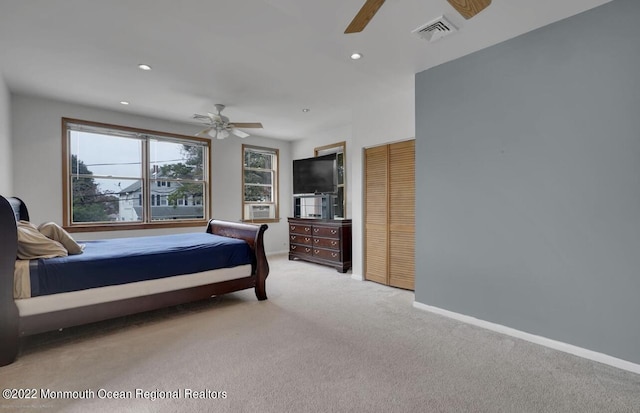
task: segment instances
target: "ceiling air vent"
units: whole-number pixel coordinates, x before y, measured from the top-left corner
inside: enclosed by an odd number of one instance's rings
[[[411,32],[426,40],[430,42],[433,42],[453,33],[457,31],[457,28],[443,16],[441,16],[423,25]]]

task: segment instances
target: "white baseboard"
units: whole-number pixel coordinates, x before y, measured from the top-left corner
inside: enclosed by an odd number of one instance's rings
[[[601,353],[551,339],[539,336],[508,327],[450,311],[427,305],[414,300],[413,306],[418,309],[430,312],[460,321],[496,332],[504,334],[557,350],[611,366],[638,374],[640,374],[640,365]]]
[[[360,274],[353,274],[352,272],[351,278],[358,281],[364,281],[364,277]]]
[[[264,254],[268,257],[267,258],[274,256],[283,255],[288,254],[289,251],[288,250],[284,250],[282,251],[275,251],[266,253]]]

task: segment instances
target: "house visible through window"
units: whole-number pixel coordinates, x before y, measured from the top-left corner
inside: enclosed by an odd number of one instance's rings
[[[243,164],[243,221],[272,222],[278,220],[278,183],[279,179],[278,172],[278,161],[279,151],[275,149],[244,145],[242,146]]]
[[[208,218],[210,145],[209,140],[69,119],[63,119],[63,142],[64,204],[64,225],[69,228],[90,226],[105,229],[141,228],[161,225],[180,226],[200,224]]]

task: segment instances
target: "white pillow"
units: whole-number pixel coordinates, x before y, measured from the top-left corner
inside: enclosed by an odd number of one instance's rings
[[[46,236],[48,238],[60,242],[68,252],[69,255],[73,255],[80,254],[83,252],[85,245],[77,243],[70,235],[67,231],[54,222],[47,222],[42,224],[37,228],[39,232]]]

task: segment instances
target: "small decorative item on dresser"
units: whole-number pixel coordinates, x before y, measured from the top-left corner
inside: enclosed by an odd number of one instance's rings
[[[351,242],[351,220],[326,220],[295,218],[288,218],[290,243],[289,260],[297,258],[303,260],[334,267],[340,272],[345,273],[350,268],[352,263]]]

